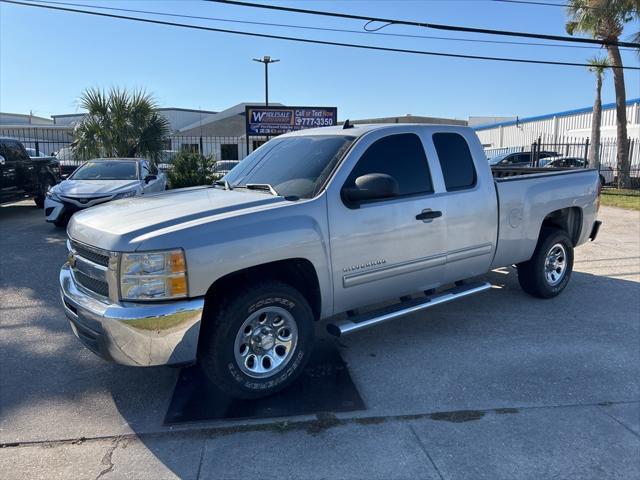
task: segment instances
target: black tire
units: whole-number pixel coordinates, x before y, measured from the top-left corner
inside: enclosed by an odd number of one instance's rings
[[[517,265],[519,284],[526,293],[539,298],[551,298],[560,294],[568,284],[572,272],[574,256],[573,249],[573,243],[565,231],[554,228],[543,228],[532,258],[528,261]],[[561,245],[560,251],[564,250],[563,259],[565,266],[563,272],[559,277],[556,283],[549,280],[546,274],[547,256],[556,245]]]
[[[599,176],[600,180],[600,183],[602,187],[604,187],[606,183],[605,179],[603,175],[601,175]]]
[[[40,185],[37,193],[34,198],[34,201],[38,209],[44,208],[45,197],[46,193],[51,187],[55,185],[55,181],[49,176],[46,176],[42,181]]]
[[[213,309],[205,308],[198,358],[201,367],[208,379],[225,393],[234,398],[251,399],[267,396],[284,389],[296,379],[304,369],[312,350],[314,341],[314,315],[308,303],[302,294],[289,285],[278,281],[265,281],[238,291],[236,295],[221,300]],[[296,345],[292,350],[282,368],[271,376],[256,379],[244,372],[236,360],[236,337],[244,323],[257,312],[272,307],[283,309],[294,319],[298,332]]]

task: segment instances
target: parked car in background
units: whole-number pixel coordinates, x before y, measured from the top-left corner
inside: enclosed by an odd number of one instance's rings
[[[54,157],[59,161],[61,170],[61,174],[62,178],[68,178],[79,166],[83,164],[83,161],[76,156],[73,151],[72,147],[64,147],[54,153]]]
[[[340,336],[490,289],[490,283],[473,278],[495,268],[516,264],[521,288],[535,297],[550,298],[559,295],[571,280],[574,248],[596,237],[600,224],[597,220],[600,190],[595,169],[490,168],[476,134],[471,128],[441,125],[381,124],[310,129],[278,136],[257,149],[214,185],[174,190],[166,194],[99,206],[73,216],[68,228],[69,262],[62,267],[59,278],[63,306],[75,335],[94,353],[124,365],[145,366],[199,362],[206,377],[229,395],[242,398],[258,398],[282,390],[301,373],[313,348],[316,320],[328,319],[328,333]],[[394,302],[378,310],[375,306],[385,301]]]
[[[33,197],[36,204],[39,208],[43,207],[47,190],[60,181],[60,169],[58,161],[51,157],[30,157],[26,149],[20,141],[9,138],[0,138],[0,203],[18,201],[27,197]]]
[[[25,149],[30,158],[51,158],[53,157],[47,155],[43,152],[38,152],[33,148],[29,148],[25,147]]]
[[[46,220],[58,226],[66,225],[71,215],[77,211],[113,200],[160,192],[164,191],[166,187],[166,176],[146,159],[128,158],[96,159],[87,161],[74,172],[69,178],[52,188],[47,193],[45,203],[45,212]]]
[[[533,160],[533,152],[519,152],[507,153],[495,156],[489,159],[489,165],[492,166],[525,167],[532,166]],[[551,157],[558,156],[558,153],[550,151],[541,151],[539,155],[540,160]]]
[[[212,168],[212,173],[217,174],[225,174],[232,170],[240,162],[237,160],[219,160],[215,162]]]
[[[588,163],[584,158],[563,156],[564,157],[547,158],[541,166],[545,168],[588,168]],[[601,166],[599,173],[600,181],[603,186],[614,182],[614,172],[612,167],[608,166]]]
[[[174,161],[177,156],[180,152],[176,150],[162,150],[156,163],[160,171],[167,173],[173,166]]]

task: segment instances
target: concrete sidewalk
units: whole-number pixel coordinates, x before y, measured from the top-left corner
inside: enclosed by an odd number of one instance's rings
[[[0,460],[5,478],[54,479],[84,478],[183,479],[288,478],[323,479],[513,479],[528,478],[631,479],[640,476],[640,422],[638,416],[640,402],[606,405],[550,407],[445,413],[388,418],[382,417],[341,420],[328,415],[309,422],[278,423],[252,428],[167,433],[36,444],[0,449]]]
[[[367,406],[366,412],[262,421],[219,421],[168,427],[162,425],[178,371],[164,368],[134,369],[108,364],[84,349],[72,335],[58,303],[56,278],[58,269],[65,257],[64,232],[44,223],[41,211],[26,203],[0,208],[2,258],[0,269],[0,477],[9,479],[56,478],[385,478],[486,479],[547,478],[640,478],[640,213],[602,207],[603,228],[597,241],[576,250],[575,274],[562,296],[544,302],[521,293],[513,269],[498,270],[486,276],[496,287],[492,291],[338,340],[340,351]]]

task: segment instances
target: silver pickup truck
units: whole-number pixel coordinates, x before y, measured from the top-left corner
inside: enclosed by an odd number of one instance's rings
[[[225,392],[239,398],[256,398],[283,389],[301,373],[313,347],[315,321],[325,320],[330,334],[343,335],[410,313],[487,290],[491,285],[473,278],[499,267],[517,264],[519,283],[528,294],[543,298],[555,297],[566,287],[572,272],[574,247],[594,239],[598,231],[599,182],[596,170],[538,169],[491,169],[473,129],[439,125],[393,125],[347,126],[315,129],[279,136],[257,149],[214,185],[115,201],[74,215],[68,227],[69,260],[60,271],[61,297],[74,334],[92,351],[115,362],[135,366],[187,364],[198,361],[209,379]]]

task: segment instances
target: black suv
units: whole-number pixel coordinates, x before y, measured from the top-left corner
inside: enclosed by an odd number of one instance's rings
[[[59,162],[53,157],[29,157],[22,143],[14,139],[0,137],[0,203],[17,201],[29,196],[33,197],[37,206],[43,209],[45,196],[48,189],[60,181],[60,169]]]

